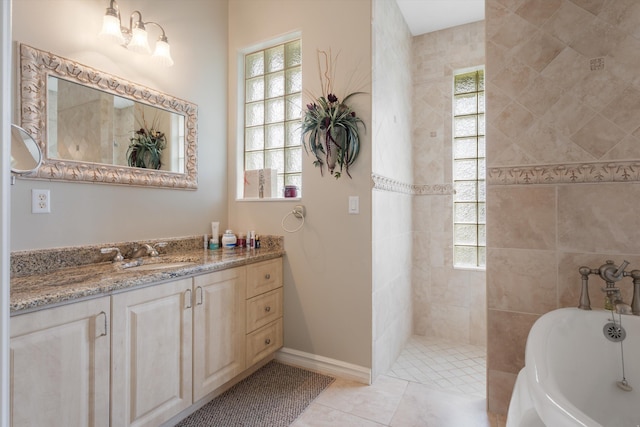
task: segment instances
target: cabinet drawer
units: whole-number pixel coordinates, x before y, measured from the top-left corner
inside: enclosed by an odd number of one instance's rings
[[[283,325],[281,318],[247,335],[247,366],[251,366],[260,360],[266,357],[280,348],[283,344]]]
[[[283,312],[283,291],[282,287],[277,289],[247,300],[246,322],[247,328],[247,333],[251,332],[281,317]]]
[[[248,265],[247,268],[247,299],[255,296],[272,290],[282,286],[282,259],[276,259]]]

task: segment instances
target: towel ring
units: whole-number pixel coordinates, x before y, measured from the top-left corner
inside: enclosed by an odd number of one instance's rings
[[[281,223],[282,227],[285,231],[289,233],[293,233],[298,231],[304,226],[305,218],[305,211],[304,206],[300,205],[296,205],[293,210],[287,213],[283,218]],[[299,226],[292,230],[288,229],[285,225],[286,219],[292,215],[302,221]]]

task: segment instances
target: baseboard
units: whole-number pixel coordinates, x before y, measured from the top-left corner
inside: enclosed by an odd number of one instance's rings
[[[341,361],[288,348],[282,348],[275,353],[276,360],[320,373],[337,377],[351,380],[366,384],[371,384],[371,369]]]

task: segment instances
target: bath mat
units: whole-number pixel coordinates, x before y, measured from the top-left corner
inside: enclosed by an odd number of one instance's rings
[[[272,427],[289,426],[324,389],[333,382],[334,378],[277,362],[271,361],[251,375],[204,406],[179,423],[176,427],[196,427],[213,426],[228,427],[235,426],[250,427],[267,426]]]

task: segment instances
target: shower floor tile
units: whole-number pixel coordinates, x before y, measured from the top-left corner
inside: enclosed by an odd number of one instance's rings
[[[486,398],[486,351],[485,347],[448,342],[437,338],[414,335],[410,337],[405,347],[387,375],[393,377],[421,384],[439,390]]]

